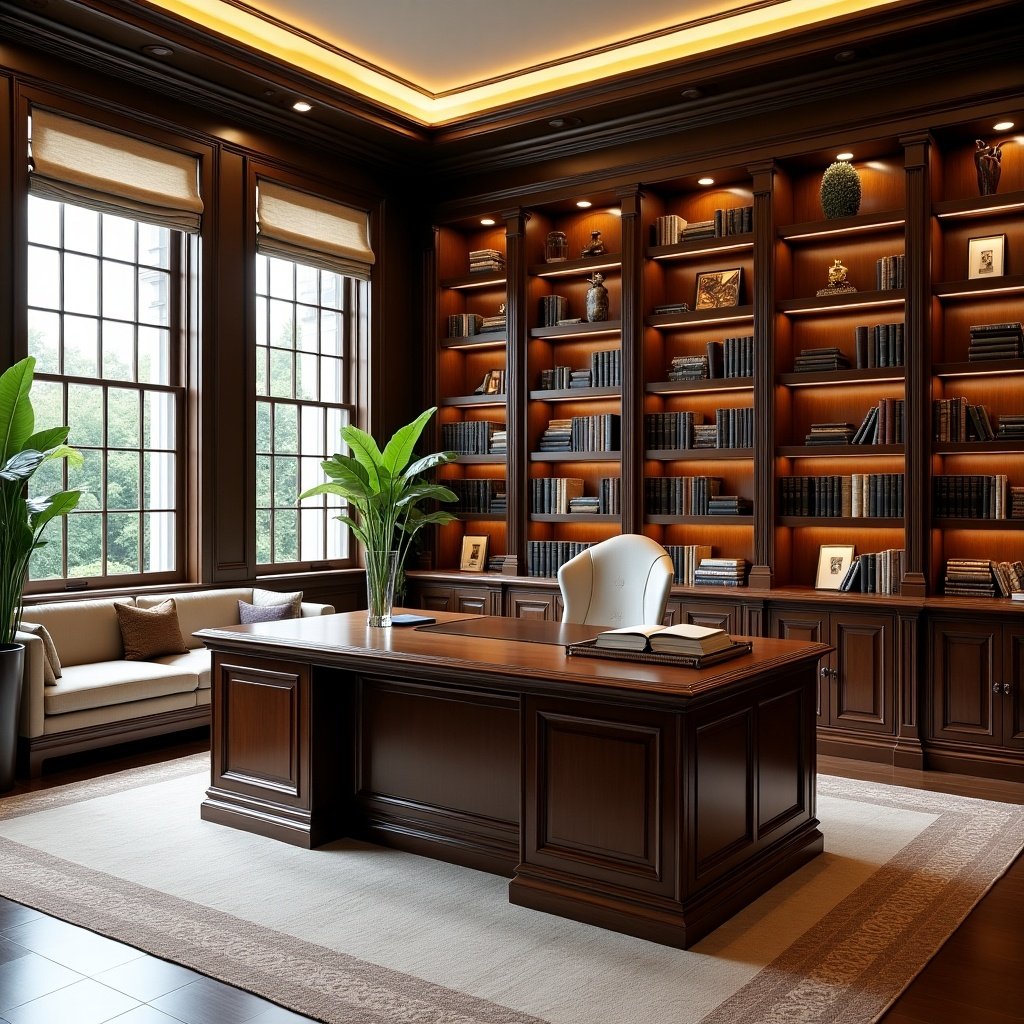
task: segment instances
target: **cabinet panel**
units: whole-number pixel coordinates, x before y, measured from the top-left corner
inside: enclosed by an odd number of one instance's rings
[[[685,601],[681,604],[680,611],[682,618],[678,621],[713,628],[721,628],[732,634],[739,634],[743,632],[741,625],[741,607],[727,603],[710,601],[690,602]]]
[[[932,709],[931,724],[933,737],[987,745],[998,745],[1001,739],[996,718],[997,707],[994,687],[997,681],[998,627],[967,623],[955,624],[940,623],[933,626],[932,645]]]
[[[1005,745],[1017,749],[1024,749],[1024,626],[1003,626],[1003,653],[1001,670],[1003,727],[1002,732]]]
[[[892,645],[892,619],[888,616],[878,616],[845,611],[833,614],[831,642],[836,649],[833,659],[835,671],[831,723],[874,732],[894,733],[894,679]]]
[[[547,591],[524,591],[511,590],[508,595],[508,608],[507,613],[513,617],[556,621],[560,620],[562,612],[560,595]]]

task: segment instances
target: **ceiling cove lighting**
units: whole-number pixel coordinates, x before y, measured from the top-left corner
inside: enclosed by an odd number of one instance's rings
[[[709,19],[697,18],[642,37],[542,65],[522,69],[486,82],[469,82],[442,90],[431,88],[430,83],[415,84],[352,57],[336,46],[324,46],[302,33],[291,31],[276,19],[236,0],[150,0],[150,5],[317,77],[430,126],[444,125],[484,111],[671,62],[679,62],[725,48],[734,48],[795,28],[823,27],[832,22],[891,4],[894,0],[795,0],[750,4]]]
[[[312,105],[308,101],[300,100],[292,103],[292,110],[303,113],[308,112],[312,109]]]

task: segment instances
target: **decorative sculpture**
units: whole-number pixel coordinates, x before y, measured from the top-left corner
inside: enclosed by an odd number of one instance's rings
[[[978,138],[974,155],[978,181],[979,195],[986,196],[996,194],[1001,171],[1002,144],[988,145],[982,140]]]

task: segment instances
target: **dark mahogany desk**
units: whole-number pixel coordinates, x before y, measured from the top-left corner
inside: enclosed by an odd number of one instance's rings
[[[815,811],[815,699],[817,661],[831,649],[824,645],[755,638],[752,653],[703,671],[566,656],[562,643],[594,636],[596,628],[437,613],[436,620],[499,635],[449,635],[428,629],[368,629],[363,611],[199,632],[213,652],[212,775],[202,818],[306,847],[349,835],[509,876],[511,902],[675,946],[686,948],[823,849]]]

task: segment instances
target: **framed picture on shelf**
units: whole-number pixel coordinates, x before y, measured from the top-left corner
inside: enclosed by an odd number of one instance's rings
[[[484,383],[484,394],[495,394],[499,393],[499,389],[501,374],[501,370],[492,370],[487,373]]]
[[[467,536],[463,538],[461,556],[460,567],[461,571],[483,572],[486,564],[488,541],[488,536]]]
[[[852,562],[855,549],[855,545],[820,545],[816,582],[815,589],[839,590],[842,582]]]
[[[739,300],[742,269],[738,268],[701,273],[697,274],[695,310],[734,307],[739,305]]]
[[[1004,272],[1004,256],[1006,236],[1002,234],[969,239],[968,262],[969,266],[968,279],[978,279],[1002,276]]]

